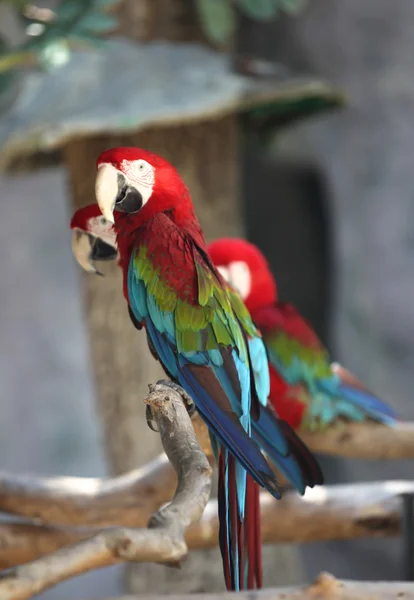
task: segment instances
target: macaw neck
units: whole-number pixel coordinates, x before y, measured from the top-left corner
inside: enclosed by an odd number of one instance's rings
[[[190,246],[195,243],[201,250],[205,252],[205,243],[202,231],[194,213],[183,216],[178,220],[169,211],[158,213],[134,227],[132,222],[134,215],[126,215],[122,213],[116,217],[115,227],[120,258],[120,265],[122,269],[124,278],[124,295],[128,299],[127,285],[129,264],[134,251],[138,251],[143,248],[146,254],[150,258],[153,268],[159,270],[165,280],[184,277],[185,271],[176,268],[179,264],[186,265],[191,255]]]

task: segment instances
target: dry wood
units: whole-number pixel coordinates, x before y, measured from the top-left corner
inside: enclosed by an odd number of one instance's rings
[[[39,521],[45,524],[64,525],[75,525],[104,526],[116,524],[122,512],[122,525],[138,527],[145,526],[153,512],[172,497],[177,483],[176,475],[165,454],[161,454],[146,466],[117,477],[107,479],[74,477],[40,477],[10,474],[5,472],[0,472],[0,511]]]
[[[312,584],[286,588],[267,589],[256,591],[241,592],[236,595],[241,600],[398,600],[414,600],[414,587],[412,583],[402,582],[363,582],[343,580],[339,580],[328,573],[321,573]],[[218,594],[190,595],[169,595],[167,600],[230,600],[234,598],[234,593],[216,593]],[[162,596],[146,595],[134,596],[130,595],[119,598],[108,598],[104,600],[161,600]]]
[[[401,422],[395,427],[389,427],[372,421],[359,423],[340,423],[321,432],[310,432],[300,431],[301,438],[313,452],[348,458],[371,459],[401,459],[414,457],[414,423],[408,422]]]
[[[137,527],[144,526],[153,512],[163,503],[170,499],[176,485],[176,475],[164,453],[146,466],[117,477],[107,479],[72,477],[36,477],[0,472],[0,511],[39,521],[45,524],[79,526],[111,526],[115,524]],[[414,423],[403,423],[394,429],[371,423],[359,424],[345,424],[317,433],[300,434],[312,450],[342,456],[368,458],[397,458],[410,457],[414,447]],[[203,422],[197,417],[192,420],[200,446],[211,461],[212,456],[207,430]],[[359,443],[358,436],[364,438],[364,447]],[[14,525],[7,524],[7,531],[11,532]],[[404,482],[403,487],[410,486],[410,482]]]
[[[178,486],[172,502],[153,515],[148,525],[148,529],[116,528],[104,530],[94,536],[25,565],[19,566],[4,575],[0,580],[0,597],[4,600],[24,600],[64,580],[90,570],[115,564],[120,561],[157,562],[178,565],[188,552],[184,537],[185,529],[192,523],[200,518],[208,501],[211,489],[211,468],[206,457],[197,442],[191,422],[179,393],[163,385],[150,386],[150,393],[145,402],[150,405],[161,436],[164,449],[178,476]]]
[[[341,421],[321,431],[312,432],[303,430],[299,431],[300,437],[312,451],[316,453],[346,458],[369,459],[384,459],[391,460],[395,459],[414,458],[414,423],[401,421],[394,428],[372,421],[367,421],[359,423]],[[199,417],[193,417],[193,423],[200,444],[206,454],[210,458],[212,454],[207,429]]]
[[[401,495],[414,492],[414,482],[406,481],[389,481],[374,483],[346,485],[324,486],[308,491],[303,498],[294,492],[288,492],[281,501],[276,501],[266,493],[261,493],[262,523],[262,538],[265,543],[286,542],[300,542],[377,537],[391,537],[401,534]],[[32,560],[47,553],[54,551],[66,544],[80,541],[98,531],[91,529],[65,529],[35,525],[2,523],[0,527],[0,566],[4,568]],[[215,500],[210,500],[201,519],[190,526],[186,532],[186,541],[190,549],[202,549],[216,546],[218,542],[217,504]],[[119,511],[117,517],[110,523],[104,509],[99,512],[92,511],[95,516],[95,525],[100,521],[102,525],[131,526],[130,518],[124,516],[122,503],[111,508],[112,517]]]

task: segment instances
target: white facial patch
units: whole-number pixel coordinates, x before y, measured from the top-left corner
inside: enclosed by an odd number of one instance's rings
[[[91,217],[88,221],[88,231],[100,238],[106,243],[112,247],[117,248],[116,238],[116,234],[114,230],[113,225],[103,216],[99,216],[97,217]]]
[[[228,282],[230,282],[230,277],[228,268],[224,266],[220,265],[221,266],[217,266],[217,269],[223,278]]]
[[[130,184],[138,190],[142,197],[143,206],[148,201],[152,194],[155,181],[155,170],[153,166],[143,159],[130,161],[128,160],[123,160],[120,165],[122,173],[124,174]]]
[[[231,285],[238,291],[244,301],[249,295],[251,291],[251,276],[248,264],[242,261],[233,261],[228,266],[228,280]]]

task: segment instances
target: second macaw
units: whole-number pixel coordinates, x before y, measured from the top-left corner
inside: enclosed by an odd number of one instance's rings
[[[76,211],[72,217],[70,224],[72,231],[72,248],[75,258],[83,269],[89,272],[100,274],[94,261],[105,260],[103,261],[112,260],[118,257],[118,254],[115,231],[112,223],[108,222],[101,212],[96,203],[81,208]]]
[[[209,254],[222,275],[240,294],[263,337],[269,359],[271,386],[270,398],[280,418],[284,419],[294,428],[321,429],[342,418],[354,421],[359,421],[369,418],[388,425],[395,424],[396,414],[394,410],[369,390],[348,371],[336,363],[331,363],[328,352],[310,325],[291,304],[278,301],[276,283],[265,258],[258,248],[244,239],[224,238],[213,242],[208,247]]]
[[[115,220],[116,242],[124,275],[124,291],[133,322],[146,330],[150,348],[160,361],[169,376],[189,393],[208,426],[219,469],[219,500],[220,542],[227,588],[236,590],[261,586],[261,577],[258,483],[278,498],[280,494],[274,473],[259,450],[257,443],[302,494],[307,486],[323,483],[318,463],[287,424],[279,421],[267,403],[269,388],[268,366],[263,343],[240,297],[226,283],[214,267],[206,250],[202,233],[194,214],[188,191],[172,166],[160,157],[134,148],[121,148],[105,152],[98,158],[97,201],[107,221]],[[87,247],[87,262],[91,263],[93,258]]]

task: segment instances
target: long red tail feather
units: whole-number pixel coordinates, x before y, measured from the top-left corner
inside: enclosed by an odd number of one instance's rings
[[[239,515],[236,479],[236,461],[229,453],[226,460],[226,451],[222,448],[219,458],[219,476],[218,495],[220,528],[219,537],[226,587],[230,590],[239,590],[261,588],[263,583],[262,574],[262,553],[260,523],[260,487],[247,474],[244,516],[243,520]]]

